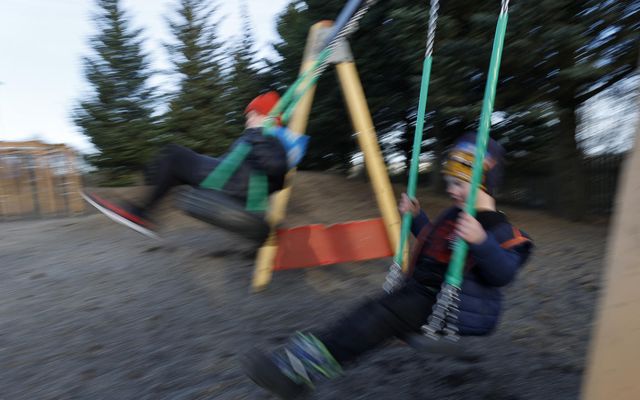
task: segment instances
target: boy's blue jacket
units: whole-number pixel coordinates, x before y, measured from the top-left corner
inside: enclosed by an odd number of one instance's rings
[[[458,326],[461,335],[485,335],[490,333],[496,328],[502,309],[502,287],[512,282],[521,266],[526,262],[533,245],[529,236],[511,225],[502,213],[494,211],[479,211],[476,217],[487,233],[487,239],[479,245],[470,244],[462,288]],[[433,290],[439,290],[451,256],[455,225],[460,209],[455,207],[444,211],[435,223],[431,224],[426,214],[422,211],[413,221],[412,232],[419,239],[413,251],[412,263],[415,267],[413,274],[414,279]]]

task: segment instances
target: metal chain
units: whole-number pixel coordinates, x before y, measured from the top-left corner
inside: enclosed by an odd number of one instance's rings
[[[341,41],[349,36],[359,28],[359,23],[360,21],[368,11],[378,0],[368,0],[352,17],[345,26],[327,46],[330,55],[340,43]],[[328,56],[316,69],[314,72],[314,78],[318,78],[327,68],[330,64],[330,60]]]
[[[438,340],[442,338],[446,339],[452,342],[457,342],[459,339],[457,324],[458,320],[459,308],[461,290],[454,286],[445,283],[438,295],[437,301],[433,308],[432,312],[428,318],[427,324],[423,325],[421,329],[423,334],[434,340]]]
[[[501,10],[501,14],[506,14],[508,11],[509,4],[509,0],[502,0]]]
[[[428,25],[428,31],[425,58],[427,58],[431,56],[433,52],[437,22],[439,6],[439,0],[431,0],[430,15]]]

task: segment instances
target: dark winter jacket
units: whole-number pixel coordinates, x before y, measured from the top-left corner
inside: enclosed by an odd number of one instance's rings
[[[532,245],[530,237],[511,225],[503,213],[492,211],[481,211],[475,216],[487,233],[487,239],[479,245],[470,244],[462,287],[460,310],[458,325],[461,335],[485,335],[491,333],[497,325],[502,309],[502,287],[513,281],[518,271],[528,258]],[[443,212],[433,226],[423,211],[413,221],[412,231],[419,239],[414,249],[412,262],[415,266],[413,278],[434,291],[439,290],[451,257],[455,225],[460,209],[453,207]]]
[[[284,147],[276,137],[262,135],[262,128],[248,128],[242,134],[233,144],[228,151],[230,152],[237,146],[242,143],[247,143],[251,145],[251,150],[245,160],[231,177],[223,189],[223,191],[237,198],[246,199],[250,177],[253,172],[260,171],[267,175],[270,194],[283,188],[284,182],[284,178],[288,170],[287,157]],[[218,160],[222,161],[229,153],[227,153]]]

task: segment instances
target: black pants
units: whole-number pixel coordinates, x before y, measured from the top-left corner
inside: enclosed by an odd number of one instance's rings
[[[402,339],[408,335],[419,332],[421,326],[425,323],[436,301],[436,296],[424,286],[413,280],[409,280],[405,286],[389,295],[368,301],[358,307],[345,317],[329,330],[317,335],[337,361],[342,365],[355,360],[364,353],[381,345],[393,338],[398,338]]]
[[[163,148],[159,156],[149,167],[150,182],[154,187],[142,203],[139,211],[144,214],[150,211],[156,206],[160,199],[166,195],[173,186],[185,184],[195,186],[199,185],[219,163],[218,159],[197,153],[190,149],[174,144],[170,144]]]

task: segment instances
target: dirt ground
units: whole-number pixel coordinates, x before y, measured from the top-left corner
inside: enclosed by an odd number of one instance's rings
[[[270,397],[243,376],[237,358],[253,346],[272,348],[284,341],[294,331],[325,326],[368,296],[379,295],[389,259],[295,271],[278,272],[265,292],[249,294],[253,262],[252,244],[170,210],[165,203],[161,217],[163,242],[153,241],[93,213],[82,217],[0,223],[0,399],[20,400],[55,399],[266,399]],[[503,208],[512,221],[535,238],[536,252],[515,283],[506,290],[506,313],[496,334],[471,341],[482,358],[470,363],[418,352],[407,346],[388,346],[365,357],[336,381],[320,383],[313,399],[471,399],[500,400],[577,399],[598,289],[607,234],[607,224],[579,224],[557,219],[537,211]],[[376,215],[375,203],[366,183],[325,174],[304,173],[298,176],[290,209],[289,224],[327,223],[371,217]],[[420,192],[423,207],[432,215],[448,205],[445,199]],[[108,190],[106,195],[134,197],[140,190]]]

